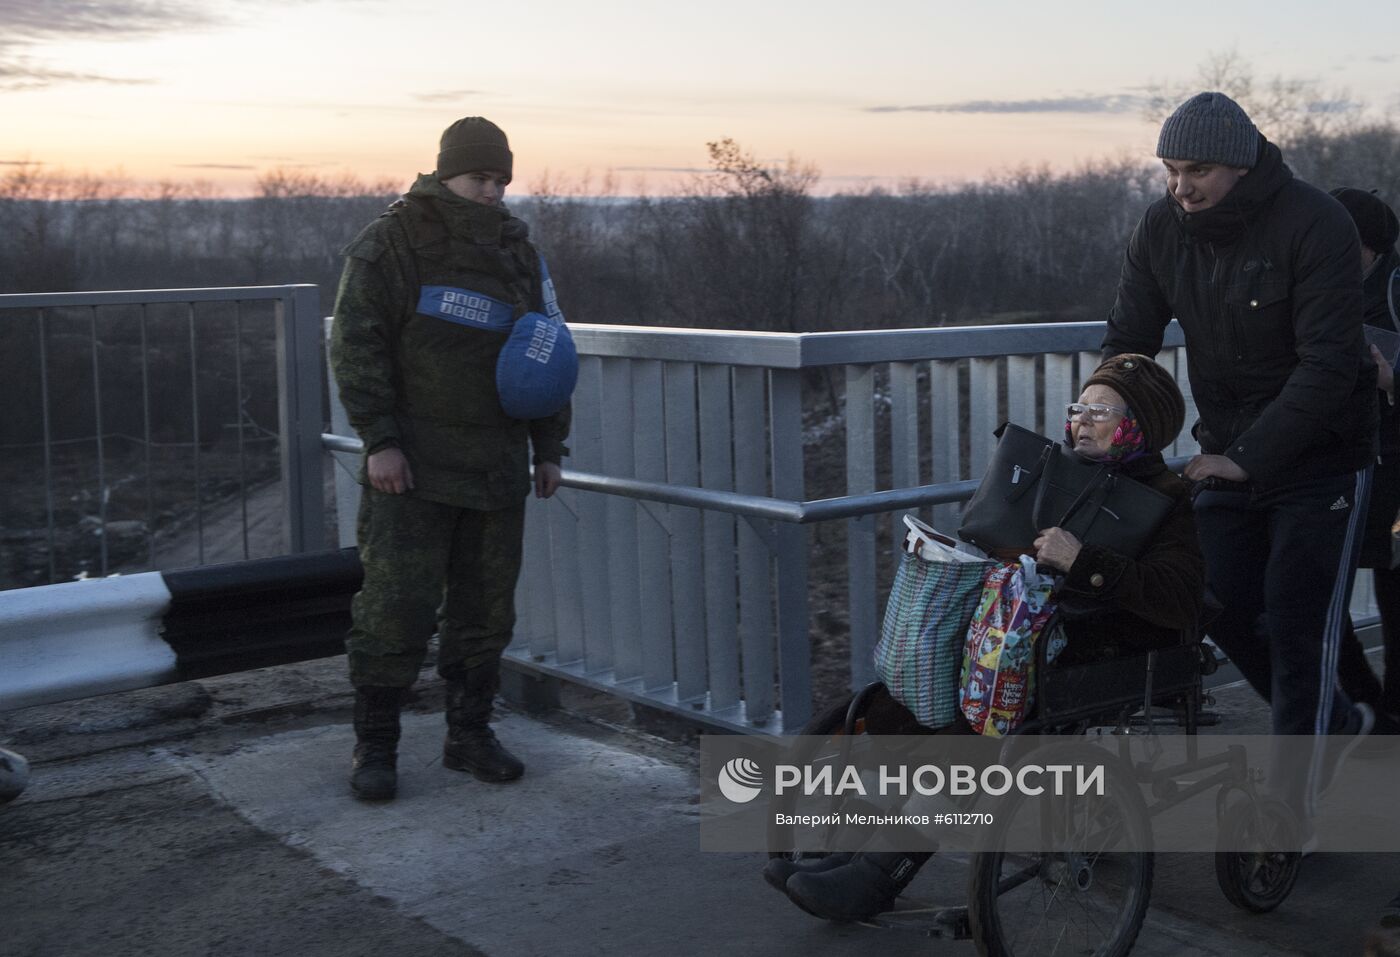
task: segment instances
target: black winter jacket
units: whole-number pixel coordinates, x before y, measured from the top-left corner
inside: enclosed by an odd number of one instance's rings
[[[1400,319],[1392,318],[1390,295],[1392,275],[1400,266],[1400,256],[1393,247],[1384,253],[1376,262],[1374,268],[1364,279],[1363,286],[1366,324],[1390,332],[1400,332]],[[1386,461],[1400,454],[1400,418],[1395,407],[1382,394],[1378,397],[1380,406],[1379,428],[1380,454]],[[1400,302],[1395,302],[1396,307],[1400,309]]]
[[[1165,326],[1175,315],[1185,334],[1193,395],[1200,417],[1194,432],[1205,453],[1225,454],[1243,468],[1257,486],[1269,487],[1362,469],[1373,459],[1376,424],[1376,373],[1363,344],[1360,254],[1356,232],[1345,209],[1327,194],[1293,177],[1277,148],[1260,136],[1260,160],[1218,205],[1190,215],[1169,195],[1151,204],[1130,239],[1104,343],[1105,357],[1127,352],[1157,354]]]
[[[1392,560],[1391,528],[1400,510],[1400,408],[1392,404],[1384,393],[1378,393],[1379,417],[1379,457],[1374,475],[1360,560],[1360,567],[1390,569]],[[1366,308],[1366,324],[1390,331],[1397,331],[1397,321],[1392,319],[1391,298],[1390,292],[1392,276],[1400,267],[1400,256],[1393,247],[1379,259],[1363,283]],[[1400,309],[1400,299],[1394,304]]]

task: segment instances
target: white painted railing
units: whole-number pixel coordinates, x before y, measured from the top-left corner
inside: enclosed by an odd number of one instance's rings
[[[552,501],[530,503],[516,640],[508,654],[534,669],[743,730],[794,730],[811,714],[811,527],[818,522],[844,522],[847,541],[844,576],[850,636],[850,682],[857,687],[871,679],[871,653],[879,627],[877,527],[911,508],[929,507],[934,524],[956,529],[956,502],[968,497],[990,454],[995,426],[1008,418],[1052,435],[1063,427],[1063,405],[1078,395],[1078,384],[1097,364],[1103,324],[1083,323],[813,334],[740,333],[647,327],[579,326],[573,329],[582,363],[564,488]],[[833,499],[809,500],[805,474],[843,444],[845,465]],[[354,453],[337,452],[343,459],[338,494],[343,536],[351,536]],[[1179,333],[1173,326],[1161,357],[1186,388]],[[817,418],[809,398],[836,392],[839,406]],[[803,379],[825,374],[834,370],[838,387],[826,391]],[[1188,436],[1169,452],[1183,456],[1195,450]],[[328,438],[335,448],[358,447]],[[349,435],[342,418],[334,431]]]

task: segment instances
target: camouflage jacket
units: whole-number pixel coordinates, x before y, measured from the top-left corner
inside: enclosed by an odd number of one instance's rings
[[[420,286],[442,286],[470,290],[509,304],[516,318],[542,307],[542,279],[538,255],[527,239],[527,226],[504,210],[456,197],[431,175],[422,175],[406,196],[363,230],[343,251],[347,258],[337,294],[331,340],[331,365],[348,418],[370,453],[397,444],[407,457],[418,497],[461,507],[492,510],[512,506],[529,492],[528,443],[533,443],[536,461],[560,462],[571,419],[569,407],[552,417],[527,422],[511,419],[501,409],[495,383],[495,363],[509,333],[457,323],[418,312]]]

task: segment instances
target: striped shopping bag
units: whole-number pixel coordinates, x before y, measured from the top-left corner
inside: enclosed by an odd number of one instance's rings
[[[876,672],[892,696],[910,710],[920,724],[933,728],[949,725],[957,715],[963,650],[969,623],[981,596],[984,576],[997,565],[994,561],[978,559],[947,549],[920,547],[917,541],[911,549],[907,543],[889,596],[880,638],[874,652]]]

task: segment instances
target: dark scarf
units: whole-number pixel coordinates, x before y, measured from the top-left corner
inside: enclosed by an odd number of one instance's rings
[[[1232,243],[1242,236],[1261,210],[1283,186],[1293,179],[1293,171],[1283,162],[1280,150],[1260,133],[1258,160],[1247,175],[1236,184],[1221,202],[1200,212],[1188,213],[1168,194],[1178,221],[1188,237],[1213,243]]]
[[[498,243],[501,239],[516,240],[528,238],[528,227],[525,222],[512,216],[505,206],[491,206],[466,199],[453,193],[433,174],[421,174],[410,189],[408,194],[429,200],[448,231],[453,236],[472,239],[480,243]]]

